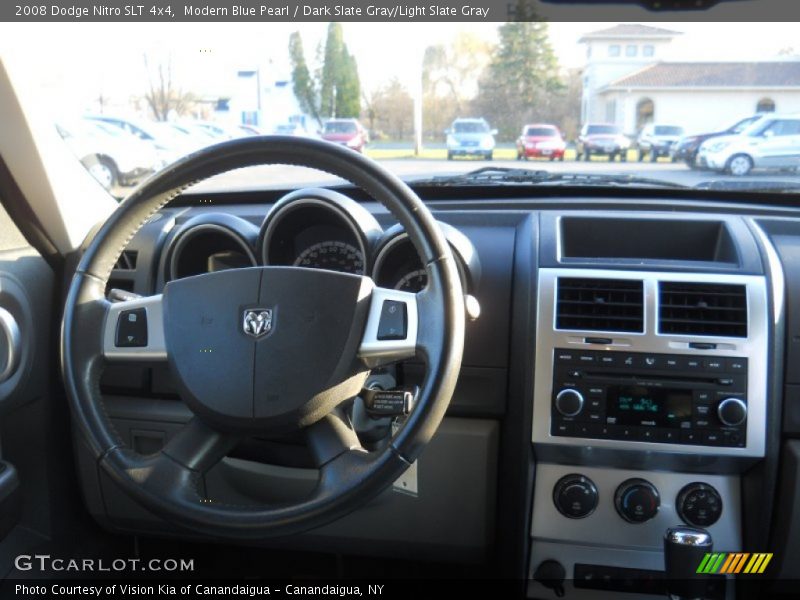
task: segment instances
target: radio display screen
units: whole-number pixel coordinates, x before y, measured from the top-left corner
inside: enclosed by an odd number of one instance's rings
[[[631,385],[609,387],[607,397],[607,412],[608,422],[622,425],[679,428],[681,422],[691,420],[692,408],[692,390],[650,387]]]

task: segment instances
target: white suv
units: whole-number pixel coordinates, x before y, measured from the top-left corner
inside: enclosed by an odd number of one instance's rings
[[[800,169],[800,114],[785,115],[768,114],[752,124],[739,134],[717,137],[708,140],[701,145],[698,155],[698,164],[715,170],[726,171],[737,176],[747,175],[753,168],[788,169]]]

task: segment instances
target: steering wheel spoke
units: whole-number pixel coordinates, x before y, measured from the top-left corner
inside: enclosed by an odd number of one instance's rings
[[[223,459],[239,440],[238,436],[222,433],[210,427],[198,418],[194,417],[177,433],[168,442],[163,449],[162,453],[181,465],[193,471],[205,473]]]
[[[108,302],[102,336],[103,356],[109,362],[163,362],[167,360],[167,351],[165,339],[163,316],[162,294],[137,298],[118,302]]]
[[[323,469],[342,456],[350,452],[365,452],[344,410],[339,408],[305,429],[306,439],[313,455],[317,466]]]
[[[375,286],[372,291],[368,316],[364,334],[359,349],[359,357],[368,367],[373,368],[415,356],[417,349],[419,322],[417,294]]]

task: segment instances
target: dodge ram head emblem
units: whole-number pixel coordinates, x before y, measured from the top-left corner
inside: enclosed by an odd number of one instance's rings
[[[254,309],[245,309],[243,319],[243,330],[245,334],[255,338],[259,338],[270,332],[272,328],[273,316],[273,310],[265,308],[258,308]]]

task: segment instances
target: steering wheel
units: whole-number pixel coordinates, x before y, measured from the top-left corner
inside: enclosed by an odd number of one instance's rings
[[[451,250],[429,210],[407,185],[373,161],[346,148],[311,139],[277,136],[239,139],[212,146],[184,158],[144,183],[122,202],[89,243],[70,284],[62,324],[62,373],[76,429],[101,469],[130,497],[159,517],[200,534],[233,539],[254,539],[299,532],[325,524],[350,512],[391,485],[419,455],[440,424],[453,393],[461,362],[464,336],[464,303],[460,280]],[[406,230],[426,268],[429,285],[416,295],[378,287],[366,276],[293,267],[258,267],[221,271],[168,282],[161,294],[117,302],[106,300],[105,290],[111,271],[128,242],[151,217],[193,183],[234,169],[271,164],[302,166],[324,171],[352,182],[389,209]],[[205,496],[204,476],[243,436],[303,430],[320,473],[314,492],[297,503],[229,505]],[[167,363],[182,398],[194,416],[158,453],[143,456],[126,447],[105,412],[98,381],[107,363]],[[415,355],[425,362],[426,373],[414,407],[400,430],[383,450],[368,452],[361,445],[340,405],[359,394],[371,368]],[[402,315],[389,336],[381,327],[382,314]]]

